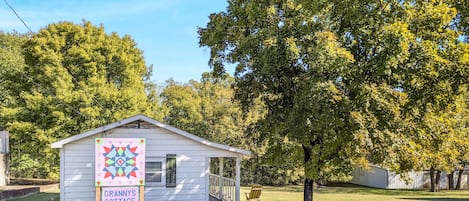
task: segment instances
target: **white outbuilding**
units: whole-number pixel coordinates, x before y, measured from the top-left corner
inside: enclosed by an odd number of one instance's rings
[[[407,176],[410,180],[406,182],[400,175],[386,168],[377,165],[369,164],[369,168],[368,170],[358,167],[352,172],[353,178],[350,183],[366,186],[377,188],[388,189],[421,189],[430,187],[430,175],[429,171],[412,171],[407,173]],[[466,168],[461,177],[461,188],[467,189],[469,185],[469,172]],[[446,173],[442,171],[438,188],[442,189],[446,189],[448,186],[448,178]],[[458,172],[456,171],[454,175],[453,174],[455,182],[458,177]]]
[[[225,200],[240,201],[240,162],[244,156],[249,156],[252,152],[212,142],[171,126],[161,123],[144,115],[137,115],[62,140],[52,144],[52,148],[60,148],[60,201],[66,201],[78,200],[83,201],[104,200],[104,187],[98,187],[97,175],[102,175],[96,172],[102,169],[96,164],[97,159],[96,155],[104,155],[100,152],[98,153],[97,143],[102,140],[123,139],[145,139],[145,152],[139,152],[144,158],[141,170],[143,170],[144,184],[137,188],[141,201],[142,195],[147,200],[202,201]],[[235,167],[234,178],[223,177],[224,159],[230,159]],[[124,168],[122,172],[112,170],[103,173],[106,177],[114,179],[115,175],[130,178],[136,174]],[[109,169],[108,164],[125,164],[135,163],[135,154],[126,159],[115,158],[112,162],[106,161],[104,170]],[[131,192],[133,186],[118,188],[111,188],[107,193],[123,193]],[[218,159],[218,174],[211,174],[210,161],[213,157]],[[135,151],[134,147],[128,146],[128,151]]]

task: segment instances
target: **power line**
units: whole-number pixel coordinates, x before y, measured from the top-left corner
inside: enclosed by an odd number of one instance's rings
[[[53,94],[47,94],[53,97],[67,107],[76,113],[80,115],[85,118],[90,120],[91,118],[91,116],[84,114],[77,109],[62,100],[55,95]],[[29,76],[25,73],[22,73],[21,75],[27,78],[31,83],[35,85],[39,88],[42,88],[42,90],[47,91],[44,87],[37,83]],[[46,93],[45,95],[47,95]]]
[[[44,91],[44,95],[48,95],[51,96],[57,100],[63,105],[67,107],[73,111],[74,112],[88,120],[97,120],[97,119],[89,115],[83,113],[79,111],[80,110],[73,107],[73,106],[69,104],[62,100],[54,94],[53,93],[49,94],[46,94],[47,89],[41,85],[34,81],[34,79],[29,76],[25,73],[22,73],[21,75],[28,79],[32,84],[36,85],[36,87],[40,88]],[[99,119],[101,120],[100,122],[103,129],[103,132],[106,133],[105,123],[106,123],[105,119],[102,117]],[[97,102],[99,104],[102,106],[101,104]]]
[[[83,117],[87,119],[91,119],[92,118],[88,115],[86,115],[81,112],[80,111],[69,104],[63,101],[59,98],[53,94],[49,94],[53,97],[67,107],[76,113]],[[7,1],[8,0],[4,0],[5,4],[13,11],[16,16],[23,24],[29,31],[30,33],[34,33],[26,23],[19,15],[16,11]],[[28,79],[35,85],[40,88],[41,88],[45,89],[40,85],[38,83],[34,82],[34,80],[25,73],[22,73],[22,75],[26,77]]]
[[[30,33],[34,33],[29,27],[26,23],[19,15],[16,11],[7,1],[8,0],[4,0],[5,4],[12,10],[17,17],[29,31]]]
[[[93,119],[91,116],[87,115],[84,114],[69,104],[63,101],[59,98],[53,94],[51,95],[64,105],[68,107],[73,111],[87,119]],[[16,16],[23,24],[29,31],[30,33],[34,33],[31,29],[16,11],[7,1],[8,0],[4,0],[5,4],[13,11]],[[25,74],[22,74],[27,77],[28,77],[29,80],[38,87],[43,88],[43,87],[35,82],[34,81],[33,79]],[[104,109],[104,107],[96,98],[92,98],[93,101],[98,104],[101,108],[102,109]],[[103,116],[100,119],[103,127],[106,122],[106,121]],[[72,74],[71,76],[78,86],[78,82],[76,79]],[[86,91],[86,90],[84,87],[83,89]]]
[[[52,96],[58,100],[64,105],[70,108],[71,110],[84,117],[84,118],[91,119],[89,115],[88,116],[82,113],[78,110],[73,107],[69,104],[63,101],[54,95],[52,93]],[[16,16],[23,24],[29,31],[30,33],[34,33],[26,23],[19,15],[16,11],[7,1],[8,0],[4,0],[5,4],[13,11]],[[29,77],[27,78],[31,80],[31,82],[34,84],[38,87],[41,87],[42,89],[42,86],[34,82],[30,77],[25,74],[22,75]],[[94,98],[92,100],[104,109],[104,107],[99,101]],[[104,123],[106,123],[106,121],[102,116],[101,119],[101,123],[104,127]],[[78,83],[78,82],[74,76],[72,74],[71,76],[76,83],[77,85]],[[84,89],[85,91],[87,90],[85,89]]]
[[[92,119],[92,117],[84,114],[77,109],[75,108],[71,105],[62,100],[55,95],[53,94],[48,94],[53,97],[64,105],[70,109],[74,112],[87,119]],[[5,4],[12,10],[17,17],[29,31],[30,33],[34,33],[26,23],[19,15],[16,11],[7,1],[8,0],[4,0]],[[30,77],[25,73],[22,73],[22,75],[26,77],[28,79],[35,85],[38,87],[43,89],[44,90],[45,88],[41,86],[41,85],[37,83]],[[99,103],[98,104],[102,106],[101,107],[103,106]],[[72,76],[73,78],[73,75]]]
[[[58,97],[54,94],[53,93],[49,94],[45,93],[48,90],[43,86],[34,81],[34,79],[25,73],[22,73],[21,75],[28,79],[31,83],[37,87],[42,89],[44,92],[44,95],[48,95],[51,96],[57,100],[63,105],[67,107],[73,111],[86,119],[91,120],[99,120],[101,125],[103,128],[104,131],[104,127],[107,122],[105,118],[102,116],[99,117],[99,119],[97,119],[94,117],[87,114],[85,114],[79,111],[79,109],[77,109],[71,105],[67,103]],[[103,111],[105,108],[97,99],[93,98],[91,99],[100,106]],[[72,78],[77,82],[76,84],[78,85],[78,81],[71,75]],[[87,92],[88,93],[86,89],[84,89],[86,93]]]

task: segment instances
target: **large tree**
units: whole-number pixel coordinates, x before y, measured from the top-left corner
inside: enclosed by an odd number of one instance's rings
[[[210,65],[216,73],[224,72],[226,63],[236,64],[236,96],[246,107],[260,97],[269,111],[263,123],[266,133],[285,142],[293,142],[303,153],[303,160],[295,160],[305,168],[305,178],[304,201],[312,200],[312,188],[314,180],[350,174],[354,165],[365,165],[369,162],[379,163],[400,173],[416,167],[420,158],[412,145],[408,128],[416,128],[410,133],[415,134],[419,118],[426,114],[427,104],[434,104],[440,110],[453,101],[459,90],[467,80],[468,70],[468,45],[458,39],[462,32],[457,20],[458,10],[443,1],[378,1],[344,0],[322,1],[288,0],[267,1],[231,0],[226,11],[210,15],[210,21],[205,28],[199,29],[200,45],[209,47],[211,51]]]
[[[58,178],[59,159],[57,152],[50,148],[51,143],[89,129],[101,126],[107,123],[139,113],[148,113],[148,104],[144,81],[149,72],[144,60],[143,55],[130,36],[121,37],[115,33],[108,34],[104,31],[104,27],[97,27],[88,22],[79,25],[67,22],[63,22],[49,25],[32,36],[23,46],[25,64],[19,72],[8,77],[8,82],[14,82],[20,90],[16,90],[9,94],[9,99],[16,100],[3,105],[0,109],[1,119],[6,122],[7,129],[11,132],[11,145],[15,147],[12,151],[13,161],[13,167],[19,167],[26,160],[37,165],[35,174],[26,176]],[[27,175],[19,169],[12,173],[16,176]]]

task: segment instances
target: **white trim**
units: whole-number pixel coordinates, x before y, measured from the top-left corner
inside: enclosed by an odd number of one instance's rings
[[[64,149],[60,149],[60,199],[61,201],[65,201],[65,167],[65,151]]]
[[[218,158],[219,162],[219,197],[217,197],[221,200],[223,200],[223,196],[224,194],[223,189],[224,191],[224,185],[221,184],[223,184],[224,172],[224,157],[220,157]]]
[[[109,124],[86,132],[64,139],[54,143],[50,146],[53,148],[62,148],[66,144],[100,133],[104,132],[135,121],[140,120],[150,123],[156,126],[167,130],[207,146],[220,149],[245,155],[251,155],[250,151],[245,150],[221,144],[215,143],[199,137],[193,134],[187,132],[165,124],[141,114],[139,114],[126,119]]]
[[[209,183],[210,183],[209,179],[210,169],[210,159],[211,158],[207,157],[204,159],[206,160],[205,163],[206,163],[205,172],[205,189],[206,193],[205,194],[206,197],[205,198],[206,201],[209,201],[210,193],[210,188],[209,190],[210,186]]]
[[[236,157],[236,165],[235,170],[236,174],[235,183],[235,201],[240,201],[240,177],[241,171],[240,173],[241,163],[241,156],[237,156],[239,157]]]

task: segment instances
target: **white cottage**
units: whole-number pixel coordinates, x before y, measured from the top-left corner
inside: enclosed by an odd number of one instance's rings
[[[162,123],[143,115],[137,115],[132,117],[85,132],[54,143],[51,148],[60,148],[60,201],[66,201],[78,200],[83,201],[94,201],[99,194],[95,193],[95,138],[146,138],[145,171],[144,200],[204,201],[223,200],[240,201],[240,162],[243,156],[250,155],[249,151],[244,150],[212,142],[181,130]],[[234,158],[236,162],[234,179],[223,177],[223,158]],[[210,173],[210,158],[219,158],[219,175]]]

